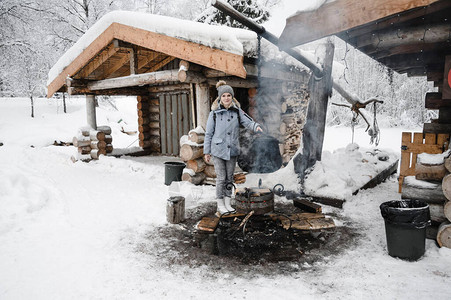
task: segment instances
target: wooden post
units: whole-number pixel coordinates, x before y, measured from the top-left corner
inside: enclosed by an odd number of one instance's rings
[[[334,45],[330,42],[325,45],[325,56],[322,63],[324,72],[321,78],[316,77],[314,73],[312,73],[309,83],[310,98],[308,106],[307,119],[303,131],[302,139],[303,143],[303,153],[294,159],[295,170],[301,180],[304,178],[306,170],[314,165],[316,161],[321,160],[321,156],[323,144],[326,117],[328,100],[332,90],[332,81],[331,74],[334,51]]]
[[[87,120],[87,124],[95,130],[97,129],[96,118],[95,95],[86,95],[86,104]]]
[[[210,99],[209,88],[208,84],[195,84],[196,106],[196,112],[197,126],[202,126],[205,130],[207,121],[210,111]]]
[[[167,213],[166,215],[168,223],[177,224],[185,220],[185,198],[180,196],[176,196],[174,197],[170,197],[167,201]]]

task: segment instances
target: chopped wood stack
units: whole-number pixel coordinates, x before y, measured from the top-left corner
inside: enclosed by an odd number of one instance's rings
[[[306,113],[308,101],[308,92],[304,89],[299,89],[295,90],[292,90],[290,94],[283,98],[281,105],[281,122],[280,126],[281,140],[282,145],[281,150],[283,161],[283,163],[288,163],[300,146],[302,131],[306,117]]]
[[[154,152],[160,152],[161,145],[160,134],[160,116],[159,99],[155,99],[148,96],[137,96],[138,103],[137,104],[138,112],[139,146],[145,149],[149,149]]]
[[[205,170],[209,164],[204,160],[203,155],[203,151],[204,131],[202,127],[198,127],[195,129],[190,131],[187,136],[182,136],[180,143],[181,146],[180,151],[180,158],[187,164],[182,175],[182,181],[187,181],[192,183],[196,185],[199,185],[203,183],[207,176]]]
[[[180,158],[187,164],[182,175],[182,181],[187,181],[196,185],[205,184],[216,185],[216,175],[213,163],[212,161],[208,162],[204,161],[203,144],[205,135],[202,127],[198,127],[195,129],[190,131],[187,135],[182,137],[180,141],[181,146],[180,151]],[[238,184],[246,182],[245,174],[244,172],[234,173],[234,182]]]
[[[415,166],[415,179],[430,182],[431,186],[425,186],[424,188],[412,187],[404,183],[402,187],[402,199],[416,199],[421,200],[429,204],[429,207],[432,221],[438,229],[436,237],[438,245],[451,248],[451,173],[451,157],[443,159],[445,154],[429,154],[429,157],[436,157],[442,159],[433,159],[429,162],[425,160],[419,155]]]
[[[99,156],[103,154],[104,155],[113,151],[111,131],[111,127],[107,126],[98,126],[97,130],[87,127],[81,128],[77,136],[73,137],[73,145],[78,148],[78,158],[84,161],[88,161],[92,159],[99,159]],[[77,159],[73,157],[71,160],[76,161]]]

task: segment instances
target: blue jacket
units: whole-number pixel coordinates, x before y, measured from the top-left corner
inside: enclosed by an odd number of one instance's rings
[[[254,120],[241,109],[237,100],[233,99],[232,105],[228,110],[219,104],[218,98],[213,104],[207,122],[204,143],[204,154],[209,154],[226,160],[230,160],[230,157],[240,155],[239,132],[240,122],[244,127],[255,132],[259,124],[253,121]]]

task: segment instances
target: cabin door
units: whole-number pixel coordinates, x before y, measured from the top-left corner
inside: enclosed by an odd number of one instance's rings
[[[192,124],[192,116],[193,112],[188,91],[175,94],[163,94],[159,96],[160,114],[161,144],[161,154],[178,155],[180,148],[180,138],[184,135],[188,134],[189,130],[193,129]]]

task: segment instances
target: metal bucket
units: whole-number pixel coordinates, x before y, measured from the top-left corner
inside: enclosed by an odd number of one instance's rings
[[[236,205],[236,209],[238,213],[243,213],[247,214],[253,210],[255,215],[262,215],[274,211],[274,194],[271,190],[267,189],[250,188],[246,188],[243,190],[237,190],[235,197]]]

